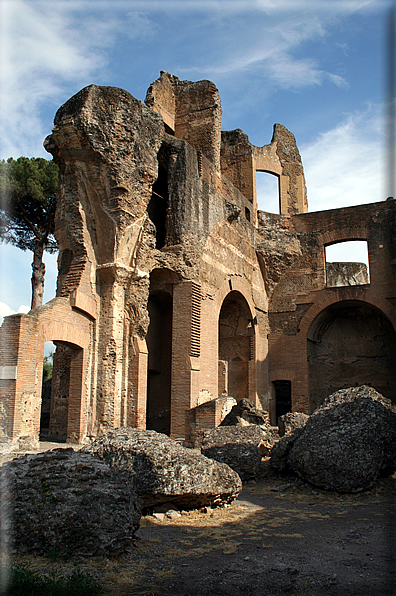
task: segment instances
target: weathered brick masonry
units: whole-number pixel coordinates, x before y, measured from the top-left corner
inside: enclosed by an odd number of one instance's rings
[[[366,382],[395,401],[396,375],[395,200],[308,214],[302,161],[293,135],[276,123],[271,144],[255,148],[241,130],[221,132],[221,105],[217,89],[210,81],[188,82],[164,72],[149,88],[145,105],[121,89],[91,85],[78,93],[57,111],[52,134],[44,143],[61,169],[55,233],[59,244],[57,298],[30,313],[6,317],[1,330],[1,378],[0,440],[39,436],[44,341],[53,340],[58,347],[54,367],[48,436],[62,440],[82,442],[116,427],[128,425],[159,430],[192,441],[204,429],[218,424],[237,398],[248,397],[270,412],[274,424],[278,415],[287,409],[310,412],[333,390]],[[347,240],[367,240],[369,255],[369,278],[363,266],[343,264],[326,268],[325,246]],[[256,172],[260,170],[278,176],[280,215],[256,210]]]

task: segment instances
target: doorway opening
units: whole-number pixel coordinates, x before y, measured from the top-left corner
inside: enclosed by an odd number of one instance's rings
[[[276,409],[276,423],[278,423],[279,417],[291,412],[292,406],[292,400],[291,381],[287,380],[278,380],[273,382],[274,387],[275,391]]]
[[[148,353],[147,406],[146,415],[146,428],[169,435],[171,419],[171,384],[172,362],[172,322],[173,300],[173,285],[175,281],[175,275],[172,271],[156,269],[150,274],[150,291],[148,303],[148,309],[150,321],[146,338]]]
[[[42,380],[41,408],[40,417],[40,427],[39,440],[42,441],[48,440],[50,420],[51,392],[53,369],[53,360],[56,349],[56,346],[51,341],[45,342],[44,347],[43,373]]]

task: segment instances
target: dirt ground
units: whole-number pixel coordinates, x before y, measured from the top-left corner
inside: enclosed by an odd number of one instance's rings
[[[61,561],[35,557],[17,556],[15,562],[30,562],[32,566],[43,571],[60,570],[66,572],[76,565],[92,572],[103,584],[103,594],[111,596],[143,595],[202,596],[265,596],[347,596],[396,596],[396,477],[381,479],[371,491],[354,495],[345,495],[313,489],[292,477],[280,477],[269,474],[259,482],[246,484],[238,499],[228,507],[211,510],[184,512],[178,519],[159,521],[150,515],[142,518],[133,549],[117,558]]]

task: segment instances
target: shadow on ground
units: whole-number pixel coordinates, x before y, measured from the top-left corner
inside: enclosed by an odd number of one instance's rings
[[[396,592],[396,565],[395,513],[396,478],[381,479],[373,490],[361,494],[346,495],[316,490],[291,478],[269,476],[259,482],[247,484],[237,501],[227,508],[187,512],[175,520],[159,522],[152,517],[143,517],[134,549],[115,558],[51,562],[44,558],[16,557],[17,562],[30,560],[33,567],[47,570],[71,567],[77,563],[82,569],[88,569],[102,582],[104,595],[125,596],[129,595],[218,596],[256,595],[325,596],[355,595],[376,596],[394,596]]]

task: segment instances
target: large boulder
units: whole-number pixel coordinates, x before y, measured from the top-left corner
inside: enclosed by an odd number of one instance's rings
[[[3,464],[1,471],[3,498],[7,497],[7,513],[2,538],[11,541],[10,546],[17,551],[59,555],[109,556],[119,553],[132,546],[132,541],[135,531],[139,528],[141,513],[140,503],[131,483],[126,483],[124,479],[103,462],[87,453],[75,452],[71,447],[22,457]]]
[[[314,485],[325,489],[351,493],[365,490],[371,487],[379,475],[388,475],[396,471],[396,411],[389,400],[385,398],[374,389],[366,386],[339,390],[327,398],[323,404],[313,413],[300,433],[295,435],[295,441],[290,446],[290,435],[286,435],[279,442],[288,441],[287,463],[290,469],[297,473],[300,477]]]
[[[304,427],[309,417],[308,415],[301,412],[289,412],[279,417],[278,421],[279,429],[279,434],[281,437],[287,434],[292,432],[298,428]]]
[[[279,441],[274,445],[271,452],[270,467],[278,472],[283,472],[288,470],[288,459],[290,451],[294,445],[297,439],[303,432],[303,428],[299,427],[281,437]]]
[[[262,470],[262,457],[269,454],[272,447],[279,437],[270,427],[264,428],[257,425],[250,425],[248,426],[221,426],[204,432],[203,435],[201,451],[205,456],[226,464],[239,474],[243,481],[255,478],[261,474]]]
[[[259,425],[269,426],[269,414],[265,411],[257,409],[252,401],[246,398],[243,398],[237,403],[225,417],[219,426],[236,426]]]
[[[208,506],[212,507],[222,505],[235,499],[243,487],[240,478],[230,467],[207,458],[196,451],[185,448],[165,435],[154,431],[129,428],[119,428],[94,441],[92,445],[83,448],[84,450],[101,458],[110,466],[130,477],[142,501],[143,507],[149,507],[170,501],[179,507],[187,509]]]

